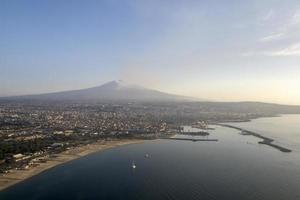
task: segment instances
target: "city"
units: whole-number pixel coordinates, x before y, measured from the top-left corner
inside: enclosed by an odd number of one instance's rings
[[[46,162],[47,158],[52,154],[56,154],[74,148],[101,141],[110,140],[133,139],[151,139],[165,137],[179,133],[182,125],[190,125],[199,122],[205,122],[200,127],[205,127],[208,123],[223,122],[245,121],[264,116],[273,116],[276,112],[271,113],[255,112],[230,110],[230,106],[227,110],[224,106],[221,109],[216,106],[202,104],[173,102],[165,103],[122,102],[116,103],[78,103],[56,102],[51,101],[47,102],[33,102],[24,100],[22,101],[1,101],[0,106],[0,173],[9,173],[11,169],[23,170],[33,167],[41,162]]]

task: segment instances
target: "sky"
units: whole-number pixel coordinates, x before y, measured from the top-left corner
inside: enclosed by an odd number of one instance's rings
[[[14,0],[0,0],[0,96],[5,96],[41,93],[86,88],[96,86],[112,80],[122,80],[161,91],[219,101],[260,101],[287,104],[300,104],[300,0],[228,0],[224,1],[214,0],[112,0],[28,0],[24,1]]]

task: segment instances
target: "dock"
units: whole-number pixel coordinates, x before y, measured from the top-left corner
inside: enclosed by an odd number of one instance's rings
[[[194,132],[187,131],[183,132],[180,132],[180,134],[184,135],[199,136],[207,136],[210,134],[208,132],[202,131]]]
[[[260,144],[264,144],[272,147],[281,151],[282,152],[289,153],[287,152],[292,152],[292,150],[286,148],[275,144],[273,144],[274,140],[270,138],[266,137],[254,132],[238,127],[226,124],[221,124],[217,123],[216,125],[217,125],[234,129],[238,130],[242,132],[242,135],[251,135],[261,139],[263,140],[258,142]]]
[[[211,141],[216,142],[219,140],[217,139],[203,139],[189,138],[162,138],[160,139],[173,140],[179,140],[190,141],[194,142],[203,141]]]

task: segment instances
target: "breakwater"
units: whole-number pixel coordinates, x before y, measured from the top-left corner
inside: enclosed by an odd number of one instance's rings
[[[189,131],[183,131],[185,132],[181,132],[179,133],[184,135],[199,136],[207,136],[210,134],[208,132],[202,131],[195,132]]]
[[[217,139],[203,139],[189,138],[162,138],[160,139],[174,140],[178,140],[191,141],[195,142],[200,141],[212,141],[216,142],[219,140]]]
[[[221,126],[235,129],[241,131],[242,135],[251,135],[261,139],[263,140],[258,142],[260,144],[264,144],[272,147],[286,153],[293,151],[289,149],[275,144],[273,144],[274,140],[270,138],[266,137],[252,131],[251,131],[238,127],[226,124],[220,124],[218,123],[214,125],[218,125]]]

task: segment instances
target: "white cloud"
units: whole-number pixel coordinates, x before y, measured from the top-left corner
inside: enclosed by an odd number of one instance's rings
[[[268,42],[282,38],[285,34],[282,32],[283,33],[278,33],[272,34],[268,36],[266,36],[260,39],[261,42]]]
[[[300,8],[285,15],[281,13],[276,13],[274,11],[270,11],[263,19],[269,21],[265,25],[271,30],[271,34],[261,37],[258,41],[256,48],[254,48],[249,52],[256,52],[254,53],[248,53],[249,51],[241,55],[246,56],[262,55],[267,56],[300,56]],[[278,14],[278,16],[274,15]]]
[[[300,56],[300,42],[295,44],[294,44],[287,47],[283,49],[275,51],[264,52],[263,54],[269,56]]]
[[[300,30],[300,10],[296,10],[291,14],[282,22],[277,25],[278,29],[271,34],[263,37],[258,40],[261,42],[269,42],[280,39],[284,38],[288,38],[292,36],[295,32],[299,32]],[[273,22],[276,18],[274,12],[272,12],[270,11],[268,15],[263,18],[265,20],[267,17],[269,22],[272,18]]]

